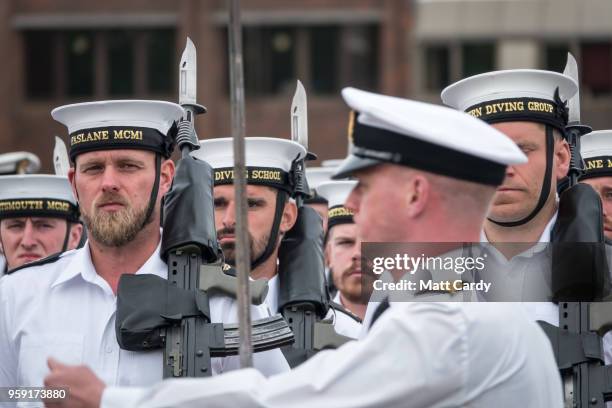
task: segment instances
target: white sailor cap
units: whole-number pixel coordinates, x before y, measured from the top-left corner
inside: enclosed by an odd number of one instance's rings
[[[36,173],[40,168],[40,159],[33,153],[22,151],[17,152],[13,152],[2,154],[0,154],[0,175],[15,174],[27,174]]]
[[[349,140],[352,144],[351,153],[336,172],[333,178],[344,178],[356,171],[385,162],[414,168],[454,178],[495,186],[500,185],[504,179],[506,166],[526,162],[527,158],[511,139],[487,124],[466,114],[446,107],[372,93],[346,87],[342,92],[343,98],[352,110],[348,128]]]
[[[70,143],[69,154],[72,162],[78,154],[96,150],[119,149],[134,149],[149,150],[167,157],[171,155],[176,134],[176,124],[186,112],[180,105],[164,101],[142,100],[117,100],[115,101],[100,101],[65,105],[54,109],[51,113],[54,119],[65,125],[68,129]]]
[[[295,161],[305,158],[307,151],[298,143],[284,139],[266,137],[246,137],[245,141],[245,163],[247,172],[246,179],[247,184],[265,185],[284,190],[292,195],[294,186],[292,169]],[[191,155],[208,163],[214,170],[214,185],[232,184],[234,179],[233,169],[234,163],[233,138],[219,138],[199,141],[200,149],[193,151]]]
[[[331,167],[315,167],[311,168],[306,168],[306,177],[310,191],[311,197],[304,200],[304,203],[311,204],[320,203],[322,204],[327,203],[327,200],[318,194],[317,189],[320,184],[330,180],[335,170]]]
[[[596,177],[607,177],[612,176],[612,130],[601,130],[591,132],[584,135],[580,138],[580,145],[581,155],[584,162],[584,173],[580,178],[581,180]]]
[[[448,86],[441,93],[442,102],[447,105],[490,123],[513,121],[533,121],[553,126],[561,130],[567,125],[568,113],[566,102],[578,91],[578,86],[574,80],[560,73],[542,70],[524,69],[496,71],[481,74],[466,78]]]
[[[78,206],[67,177],[52,175],[11,175],[9,176],[0,176],[0,218],[35,216],[60,217],[76,222],[80,220]]]
[[[345,203],[349,195],[357,183],[357,181],[351,180],[344,180],[340,181],[331,181],[320,184],[318,190],[319,194],[328,200],[328,230],[337,224],[353,223],[353,212],[344,206]]]

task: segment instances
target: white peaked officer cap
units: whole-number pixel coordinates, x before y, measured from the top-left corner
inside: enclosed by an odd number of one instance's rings
[[[51,175],[12,175],[0,177],[0,218],[6,218],[36,216],[44,216],[65,218],[71,221],[78,222],[79,218],[78,206],[67,177]]]
[[[343,99],[352,110],[348,130],[349,140],[352,144],[351,153],[334,175],[335,179],[347,177],[356,171],[382,163],[401,165],[467,181],[496,186],[501,184],[505,176],[506,166],[525,163],[527,158],[511,139],[487,124],[466,114],[446,107],[367,92],[347,87],[342,92]]]
[[[291,194],[293,193],[292,168],[294,161],[305,158],[307,151],[298,143],[284,139],[265,137],[246,137],[245,142],[245,163],[247,172],[246,177],[247,184],[264,185],[284,190]],[[196,158],[207,162],[214,170],[214,185],[233,184],[234,176],[233,171],[234,161],[233,138],[219,138],[199,141],[200,149],[196,150],[191,153]]]
[[[312,168],[306,168],[306,177],[311,196],[303,201],[305,203],[310,204],[314,204],[318,203],[322,204],[326,204],[327,200],[323,197],[319,195],[317,189],[320,184],[330,180],[335,170],[331,167],[314,167]]]
[[[568,115],[566,103],[577,91],[578,87],[574,80],[560,73],[542,70],[524,69],[496,71],[481,74],[466,78],[447,87],[442,91],[441,96],[443,103],[451,107],[465,112],[490,124],[511,121],[532,121],[548,124],[561,130],[567,125]]]
[[[318,191],[321,196],[327,199],[329,208],[328,211],[328,230],[337,224],[353,223],[353,212],[344,206],[345,203],[349,195],[357,183],[357,181],[351,180],[344,180],[340,181],[331,181],[320,184]]]
[[[608,177],[612,176],[612,130],[599,130],[583,135],[580,139],[581,156],[584,162],[585,173],[581,176],[580,180],[597,177]]]
[[[324,160],[321,162],[321,166],[325,168],[331,167],[332,168],[338,167],[343,161],[343,159],[327,159],[329,160]]]
[[[62,106],[54,109],[51,113],[54,119],[63,124],[68,128],[70,144],[69,151],[70,158],[73,162],[78,154],[97,150],[120,149],[133,149],[148,150],[158,153],[167,158],[171,156],[176,130],[176,124],[184,115],[184,110],[180,105],[166,101],[132,100],[116,100],[81,103]]]
[[[2,154],[0,154],[0,175],[17,174],[27,174],[36,173],[40,168],[40,159],[35,154],[28,152],[21,151],[17,152],[13,152]]]

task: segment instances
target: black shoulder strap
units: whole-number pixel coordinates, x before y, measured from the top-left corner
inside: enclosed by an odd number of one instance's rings
[[[340,304],[333,301],[330,301],[329,306],[336,311],[340,312],[346,315],[354,320],[359,323],[362,323],[362,319],[357,316]]]
[[[20,270],[31,267],[36,266],[44,265],[45,264],[52,263],[58,260],[61,256],[63,252],[59,252],[54,254],[53,254],[46,257],[20,266],[11,270],[7,270],[5,274],[11,274]]]
[[[373,314],[368,331],[372,327],[375,322],[390,306],[390,304],[388,298],[385,298],[377,307]]]

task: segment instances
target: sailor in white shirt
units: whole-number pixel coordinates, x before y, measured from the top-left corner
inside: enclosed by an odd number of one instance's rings
[[[21,151],[22,152],[13,152],[0,154],[0,175],[6,175],[29,174],[38,172],[40,169],[40,159],[33,153]],[[6,258],[0,241],[0,278],[5,274],[8,268]]]
[[[151,408],[174,407],[188,408],[193,407],[327,407],[344,408],[381,407],[518,407],[561,407],[560,382],[554,373],[542,376],[543,371],[535,366],[554,367],[554,362],[548,341],[537,325],[509,304],[493,304],[490,308],[482,309],[479,304],[427,303],[396,303],[380,317],[365,340],[349,343],[337,350],[321,352],[291,372],[266,379],[253,369],[237,371],[206,380],[178,380],[165,381],[153,389],[133,388],[112,388],[104,392],[102,408],[136,407]],[[503,342],[488,342],[492,337],[503,338]],[[499,315],[505,316],[505,324],[499,324]]]
[[[59,361],[72,364],[84,364],[92,368],[107,385],[150,385],[162,379],[162,351],[136,352],[122,350],[117,343],[115,329],[117,298],[107,281],[97,274],[92,261],[88,243],[83,248],[65,253],[56,261],[26,268],[6,277],[0,284],[0,345],[0,358],[3,362],[0,368],[0,383],[4,386],[41,386],[44,376],[48,373],[47,358],[52,357]],[[212,322],[236,323],[237,319],[237,304],[232,298],[213,295],[208,298]],[[278,350],[254,354],[254,365],[266,376],[287,370],[286,362]],[[160,257],[159,245],[135,274],[153,274],[167,279],[167,266]],[[239,368],[238,357],[212,358],[212,369],[215,374]],[[253,319],[268,317],[267,310],[262,306],[251,306]]]
[[[5,257],[7,273],[11,273],[26,264],[60,252],[76,248],[80,242],[83,227],[79,217],[79,209],[67,177],[56,175],[42,175],[24,174],[0,176],[0,246]]]
[[[115,327],[118,282],[122,274],[152,274],[166,278],[167,266],[160,257],[160,201],[171,185],[174,173],[174,163],[170,160],[174,123],[184,115],[184,110],[177,104],[158,101],[107,101],[62,106],[51,112],[54,118],[67,126],[70,134],[70,158],[75,167],[70,168],[69,177],[91,238],[83,248],[44,261],[2,278],[0,285],[0,386],[42,386],[44,377],[48,373],[47,358],[53,358],[59,362],[87,364],[109,385],[151,384],[162,379],[162,350],[134,353],[121,350],[116,340]],[[212,295],[210,299],[211,321],[230,323],[237,321],[235,299]],[[288,366],[280,350],[274,349],[255,356],[255,366],[266,376],[288,370]],[[216,360],[213,364],[213,374],[239,367],[239,358],[235,356]],[[252,306],[253,319],[269,316],[265,307]]]
[[[604,234],[607,240],[608,258],[608,266],[612,265],[612,257],[610,256],[612,237],[612,130],[601,130],[599,131],[594,131],[584,135],[580,139],[580,145],[581,155],[585,164],[585,171],[580,178],[580,182],[588,184],[595,189],[601,198],[604,223]],[[605,360],[608,365],[612,362],[612,333],[607,333],[604,337],[604,344]]]
[[[580,182],[591,185],[599,195],[602,201],[604,220],[604,232],[607,239],[612,242],[612,135],[612,130],[601,130],[588,133],[580,137],[580,149],[582,158],[585,164],[584,174],[581,175]]]
[[[483,120],[504,133],[514,141],[529,157],[528,163],[509,167],[503,185],[498,189],[480,240],[491,243],[487,251],[497,255],[490,258],[491,266],[500,274],[507,273],[506,283],[513,279],[523,293],[536,292],[550,284],[551,268],[550,248],[542,249],[545,244],[552,241],[560,203],[557,194],[557,185],[568,173],[571,156],[568,143],[564,137],[568,123],[568,100],[578,97],[578,85],[572,78],[555,72],[527,69],[490,72],[467,78],[449,86],[442,93],[442,99],[445,104],[468,113]],[[556,304],[548,302],[525,302],[521,305],[533,319],[559,326],[559,309]],[[604,338],[603,345],[605,360],[609,363],[612,353],[612,343],[609,332]],[[534,243],[532,248],[522,253],[514,243]]]
[[[249,229],[252,245],[251,279],[268,279],[268,291],[265,301],[271,314],[279,313],[279,294],[278,255],[281,237],[295,224],[297,207],[294,201],[289,199],[293,193],[289,179],[289,174],[294,159],[305,155],[305,149],[296,142],[274,138],[248,137],[245,141],[246,164],[248,172],[247,183]],[[232,145],[231,137],[200,141],[201,149],[192,152],[194,156],[210,163],[215,171],[215,184],[214,191],[217,232],[227,263],[234,263],[234,236],[235,230],[233,174],[230,170],[233,164]],[[336,310],[330,309],[327,317],[336,317],[334,324],[337,332],[355,339],[360,329],[359,319],[346,312],[341,306]],[[279,194],[282,199],[282,204],[278,201]],[[348,195],[350,189],[345,192],[344,197]],[[282,212],[276,208],[282,206]]]
[[[87,368],[61,366],[45,379],[48,387],[67,387],[79,392],[65,406],[72,407],[253,407],[455,407],[562,407],[561,384],[550,345],[542,330],[522,312],[507,304],[494,304],[484,310],[481,303],[413,303],[391,303],[365,339],[348,343],[337,350],[322,352],[290,372],[265,379],[252,370],[244,370],[210,379],[167,381],[152,388],[104,388]],[[348,135],[354,140],[354,151],[339,169],[338,176],[354,175],[359,183],[344,205],[352,210],[362,238],[367,241],[390,242],[472,242],[477,240],[494,190],[503,180],[506,166],[525,162],[526,158],[511,140],[487,125],[461,113],[437,106],[347,88],[342,92],[345,100],[354,111]],[[464,211],[459,217],[455,211],[458,203]]]
[[[367,289],[371,287],[371,282],[365,282],[371,275],[365,275],[361,265],[361,241],[357,234],[357,227],[354,223],[352,211],[342,205],[357,183],[353,181],[329,181],[318,185],[318,193],[327,200],[329,206],[328,215],[328,228],[325,239],[326,253],[326,263],[330,269],[334,285],[338,290],[332,301],[343,308],[338,310],[331,309],[326,317],[334,319],[334,326],[337,333],[356,339],[361,331],[361,322],[365,314],[369,293]]]
[[[272,315],[278,313],[279,280],[278,275],[278,254],[282,236],[294,226],[297,218],[297,206],[292,198],[293,190],[289,179],[293,161],[306,156],[306,150],[296,142],[271,137],[246,137],[245,142],[245,164],[247,168],[247,182],[248,222],[251,250],[251,279],[268,279],[268,292],[264,302]],[[232,138],[218,138],[200,141],[201,148],[192,152],[193,156],[210,164],[214,171],[214,191],[215,221],[218,239],[226,262],[235,265],[235,212]]]
[[[489,261],[498,273],[508,272],[507,280],[513,280],[520,290],[529,291],[531,286],[550,282],[550,252],[535,244],[551,242],[551,232],[557,218],[558,200],[556,189],[557,183],[567,175],[571,155],[567,141],[563,137],[568,118],[566,101],[573,97],[578,88],[574,80],[555,71],[525,70],[496,71],[469,77],[447,87],[442,93],[442,99],[445,104],[468,113],[490,124],[507,135],[527,154],[529,162],[520,166],[509,166],[503,186],[498,189],[481,236],[481,241],[491,243],[487,251],[494,254]],[[536,302],[523,305],[535,320],[542,320],[559,325],[558,307],[551,303]],[[515,243],[534,243],[535,247],[523,253]]]

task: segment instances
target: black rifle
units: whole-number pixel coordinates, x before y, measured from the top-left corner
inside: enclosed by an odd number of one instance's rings
[[[563,382],[565,407],[605,407],[605,401],[612,401],[612,367],[604,365],[602,337],[612,326],[612,304],[603,301],[609,296],[609,275],[603,226],[601,202],[597,193],[589,185],[577,183],[582,170],[582,160],[580,156],[580,136],[590,131],[589,127],[576,124],[567,127],[567,137],[572,155],[567,188],[561,194],[558,219],[552,233],[553,240],[552,275],[553,298],[559,305],[559,328],[544,322],[539,322],[551,342]]]
[[[283,238],[279,251],[279,308],[295,335],[294,345],[282,349],[291,367],[297,366],[322,349],[338,347],[351,339],[335,332],[332,322],[324,319],[330,307],[329,293],[326,289],[323,247],[324,232],[321,218],[312,208],[302,205],[301,198],[298,202],[298,217],[295,225]],[[294,163],[292,172],[296,194],[299,198],[310,193],[304,174],[304,163]]]

